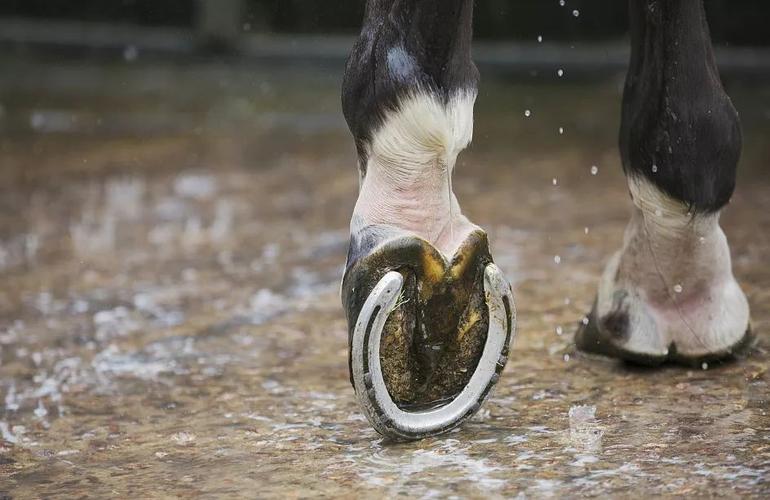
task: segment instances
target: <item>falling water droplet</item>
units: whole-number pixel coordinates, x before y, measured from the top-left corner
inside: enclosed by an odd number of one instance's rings
[[[565,6],[565,2],[566,4],[565,0],[559,0],[559,5],[561,6]]]
[[[561,260],[561,257],[559,255],[555,255],[553,259],[556,264],[560,264]]]
[[[655,215],[659,217],[662,216],[662,212],[661,209],[656,209],[655,211]]]
[[[556,177],[555,176],[552,180],[552,185],[555,186],[558,184],[558,181]]]
[[[557,70],[557,73],[558,77],[562,77],[564,74],[563,68],[562,70],[561,68]]]
[[[560,326],[556,326],[555,331],[556,335],[561,336],[563,333],[563,328]]]
[[[570,358],[570,355],[565,353],[563,357],[563,359],[565,362],[569,362]]]
[[[542,43],[543,39],[543,38],[540,34],[537,38],[538,43]]]
[[[707,362],[703,362],[701,366],[702,370],[707,370],[708,368],[708,364]]]
[[[588,227],[584,227],[584,234],[588,235],[587,234],[589,233],[589,229]]]
[[[598,168],[596,165],[592,165],[590,171],[592,176],[593,174],[594,176],[598,174]]]
[[[683,289],[682,285],[678,283],[673,287],[676,293],[682,293]]]
[[[525,117],[529,117],[531,116],[531,112],[528,108],[524,113]]]
[[[653,164],[652,167],[652,172],[655,173],[659,170],[658,169],[657,165]]]
[[[574,17],[578,17],[580,13],[579,14],[579,10],[575,9],[572,13]]]
[[[584,316],[581,321],[583,325],[588,325],[589,321],[589,318],[586,316]]]
[[[560,126],[558,130],[560,135],[563,135],[564,131],[564,129],[565,128],[561,127]]]

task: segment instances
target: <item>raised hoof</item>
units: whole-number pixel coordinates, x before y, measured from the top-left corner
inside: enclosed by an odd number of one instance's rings
[[[451,430],[475,413],[488,396],[505,365],[511,340],[514,333],[515,312],[510,285],[490,259],[485,233],[474,230],[449,262],[426,241],[414,236],[404,236],[386,241],[349,266],[344,279],[342,293],[349,326],[351,380],[360,405],[371,425],[383,436],[397,440],[415,440]]]

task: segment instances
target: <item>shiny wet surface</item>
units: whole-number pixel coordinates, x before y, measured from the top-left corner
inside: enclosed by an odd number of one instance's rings
[[[466,214],[488,230],[495,261],[513,282],[518,316],[518,335],[506,369],[490,401],[474,419],[447,435],[409,444],[385,443],[369,426],[356,405],[347,370],[347,332],[338,288],[348,243],[347,224],[358,190],[353,147],[339,112],[338,72],[187,63],[172,66],[141,62],[132,64],[34,63],[4,59],[0,95],[0,494],[21,498],[43,496],[231,496],[298,497],[314,495],[509,496],[665,494],[767,496],[770,492],[770,336],[770,177],[767,170],[770,96],[767,86],[727,85],[743,118],[745,145],[736,195],[721,219],[732,248],[735,274],[749,297],[758,347],[746,360],[702,368],[641,369],[576,353],[571,339],[578,323],[589,310],[604,262],[619,245],[631,209],[615,146],[621,80],[597,84],[484,82],[477,109],[475,143],[459,160],[454,186]]]

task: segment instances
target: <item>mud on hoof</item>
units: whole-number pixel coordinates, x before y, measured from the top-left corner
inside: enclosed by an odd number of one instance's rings
[[[510,287],[490,258],[485,233],[479,230],[471,233],[450,260],[446,260],[430,243],[417,237],[405,235],[386,240],[358,262],[352,264],[343,281],[343,299],[348,317],[350,340],[350,373],[357,397],[370,423],[384,436],[395,439],[416,439],[444,432],[457,426],[477,411],[496,382],[506,363],[515,320]]]
[[[747,351],[753,342],[749,322],[749,307],[746,297],[733,276],[727,239],[718,224],[718,214],[693,215],[680,203],[669,198],[644,181],[630,180],[630,186],[635,209],[625,234],[623,248],[610,259],[601,279],[596,300],[586,323],[580,325],[575,337],[576,346],[583,351],[601,354],[647,365],[657,365],[667,361],[690,365],[733,357]]]

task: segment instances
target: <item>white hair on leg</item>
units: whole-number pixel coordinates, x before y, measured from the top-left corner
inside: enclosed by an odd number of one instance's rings
[[[747,299],[733,276],[727,240],[719,224],[719,213],[705,214],[692,213],[686,204],[667,195],[645,178],[630,176],[628,182],[635,209],[625,233],[623,248],[609,261],[601,280],[597,303],[597,315],[600,320],[620,309],[628,315],[628,336],[619,347],[632,352],[654,356],[667,356],[669,345],[675,344],[679,356],[696,357],[727,350],[740,342],[749,327],[749,309]]]
[[[367,166],[355,210],[350,232],[358,231],[365,224],[388,224],[412,232],[434,244],[446,255],[453,252],[469,232],[476,228],[462,214],[458,203],[452,191],[451,178],[458,154],[471,143],[473,127],[473,108],[476,96],[476,91],[458,91],[445,102],[438,96],[422,89],[404,96],[396,109],[386,112],[367,149]]]

